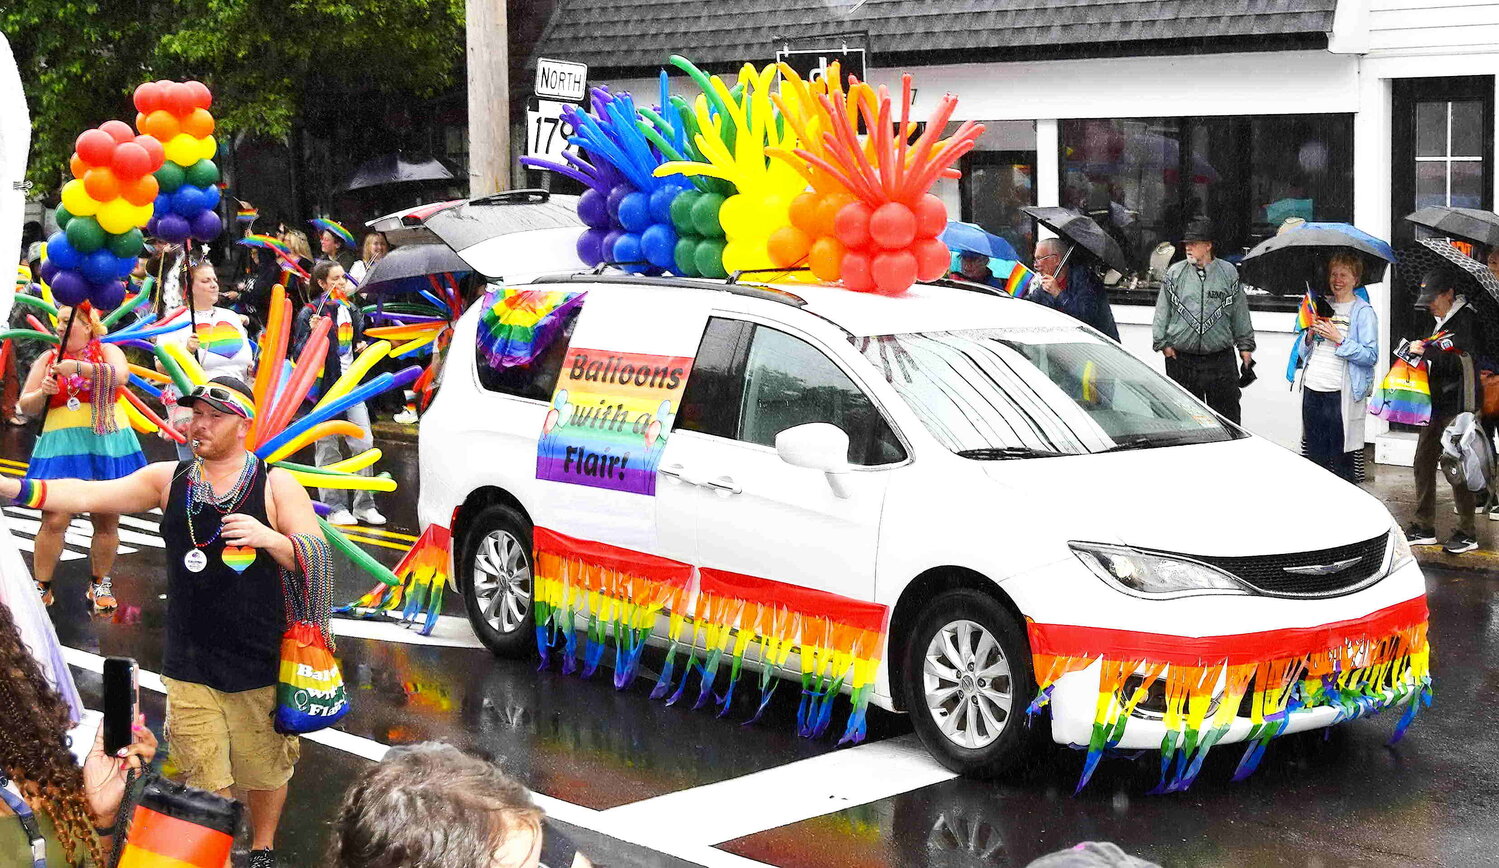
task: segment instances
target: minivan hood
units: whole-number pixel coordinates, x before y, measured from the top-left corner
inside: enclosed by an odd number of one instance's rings
[[[1025,504],[1027,513],[1060,516],[1070,540],[1114,543],[1199,556],[1246,556],[1313,551],[1370,539],[1389,530],[1393,522],[1387,508],[1374,497],[1304,459],[1261,438],[1251,437],[1234,441],[1054,458],[984,462],[987,474]]]

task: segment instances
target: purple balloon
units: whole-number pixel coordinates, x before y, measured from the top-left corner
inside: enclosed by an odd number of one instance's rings
[[[59,266],[49,258],[43,261],[40,268],[41,280],[50,285],[61,270]]]
[[[53,294],[58,303],[65,306],[75,306],[89,298],[92,291],[92,286],[82,275],[75,271],[68,270],[59,272],[50,283]]]
[[[624,198],[636,190],[628,184],[618,184],[609,191],[606,200],[607,210],[610,217],[617,221],[620,205]]]
[[[626,234],[623,230],[615,229],[608,231],[604,236],[601,243],[601,249],[602,257],[600,261],[619,261],[615,255],[615,247],[617,242]]]
[[[186,219],[179,215],[172,213],[167,213],[159,216],[154,234],[170,243],[179,244],[187,240],[191,233],[191,225]]]
[[[576,251],[579,258],[583,263],[591,266],[596,265],[604,260],[603,251],[603,244],[607,231],[601,228],[590,228],[581,233],[576,243]]]
[[[205,210],[193,217],[190,222],[192,237],[199,241],[206,242],[216,239],[223,230],[222,220],[216,212],[209,210]]]
[[[610,220],[607,200],[605,194],[594,188],[589,188],[579,198],[577,205],[578,218],[588,227],[599,229],[608,229]]]
[[[117,307],[123,302],[126,291],[125,283],[116,280],[104,285],[93,287],[91,298],[93,306],[103,311],[111,310]]]

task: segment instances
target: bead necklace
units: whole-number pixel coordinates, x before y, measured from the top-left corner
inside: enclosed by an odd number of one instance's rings
[[[211,483],[203,478],[202,459],[196,459],[190,467],[188,474],[187,522],[190,539],[195,549],[202,549],[217,540],[222,531],[222,516],[239,511],[248,497],[252,483],[258,473],[258,463],[251,454],[246,453],[243,467],[233,486],[222,496],[215,496]],[[210,539],[200,542],[196,538],[195,518],[209,507],[220,516],[217,526]]]

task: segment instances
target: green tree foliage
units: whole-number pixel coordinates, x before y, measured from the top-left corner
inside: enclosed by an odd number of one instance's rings
[[[65,172],[76,135],[111,118],[134,122],[133,88],[146,80],[197,78],[212,88],[220,138],[240,132],[271,139],[288,135],[308,106],[327,93],[373,90],[425,98],[451,85],[461,71],[464,49],[463,0],[5,0],[0,5],[0,28],[10,41],[20,67],[34,127],[29,177],[42,188],[56,188]]]

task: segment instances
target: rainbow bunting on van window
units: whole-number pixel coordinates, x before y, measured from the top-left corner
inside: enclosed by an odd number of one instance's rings
[[[1020,263],[1016,262],[1005,282],[1004,291],[1017,298],[1023,297],[1029,289],[1034,273]]]
[[[1028,625],[1038,692],[1027,713],[1036,715],[1045,706],[1058,679],[1100,665],[1095,721],[1077,791],[1087,784],[1102,757],[1122,741],[1128,719],[1159,681],[1164,691],[1166,732],[1161,745],[1159,793],[1186,790],[1196,778],[1209,751],[1239,718],[1247,717],[1252,725],[1234,779],[1242,780],[1256,769],[1270,740],[1284,733],[1294,712],[1316,708],[1336,708],[1335,724],[1398,707],[1403,709],[1390,742],[1399,740],[1421,706],[1429,706],[1432,695],[1425,596],[1420,596],[1358,618],[1319,626],[1230,635],[1189,637],[1032,622]],[[1126,693],[1126,684],[1137,675],[1139,684]]]
[[[688,564],[536,528],[534,593],[536,639],[544,667],[549,665],[552,651],[560,647],[564,674],[578,669],[577,633],[583,633],[582,676],[587,677],[597,670],[612,636],[616,687],[624,690],[635,680],[641,652],[660,618],[667,617],[667,658],[650,696],[674,704],[687,695],[696,673],[695,708],[716,705],[720,717],[728,714],[746,662],[759,667],[760,699],[750,724],[762,716],[793,653],[798,653],[802,689],[797,717],[799,735],[817,738],[828,730],[835,699],[847,689],[853,708],[839,743],[863,741],[867,728],[866,715],[886,638],[888,610],[885,606],[761,578],[712,569],[695,570]],[[685,644],[687,657],[678,677],[679,652]]]
[[[482,302],[484,308],[477,331],[478,349],[491,366],[497,369],[527,364],[548,346],[565,320],[566,314],[581,304],[585,294],[545,290],[504,288],[487,293]]]

